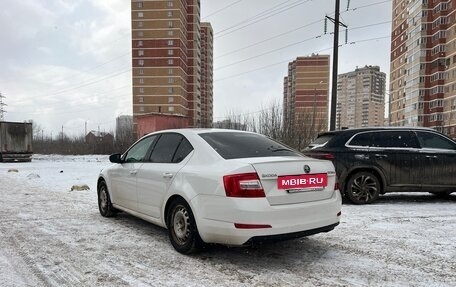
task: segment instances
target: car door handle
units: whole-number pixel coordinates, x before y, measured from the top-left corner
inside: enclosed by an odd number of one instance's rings
[[[375,157],[378,158],[386,158],[389,156],[382,154],[375,154]]]
[[[171,173],[164,173],[162,174],[163,178],[165,178],[169,179],[173,177],[173,174]]]
[[[130,173],[132,175],[136,175],[137,174],[137,170],[131,170]]]

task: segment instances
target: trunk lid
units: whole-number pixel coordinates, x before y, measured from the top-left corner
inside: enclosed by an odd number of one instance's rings
[[[270,205],[278,205],[293,204],[323,200],[331,198],[333,194],[336,181],[336,176],[333,164],[329,161],[316,159],[305,157],[265,157],[261,158],[246,158],[238,160],[252,165],[259,177],[267,199]]]

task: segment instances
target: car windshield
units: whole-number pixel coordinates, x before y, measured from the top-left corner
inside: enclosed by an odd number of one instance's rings
[[[283,156],[303,156],[299,153],[286,146],[264,136],[256,134],[236,132],[216,132],[214,133],[204,133],[199,135],[218,153],[225,159],[234,159],[241,158],[260,157]]]

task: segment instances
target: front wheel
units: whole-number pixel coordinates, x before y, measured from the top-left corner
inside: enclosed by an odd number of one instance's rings
[[[198,251],[203,247],[203,243],[199,235],[193,214],[188,204],[182,199],[177,199],[171,203],[167,217],[168,229],[169,237],[172,245],[177,251],[183,254],[190,254]]]
[[[381,185],[379,180],[377,176],[370,172],[359,172],[350,177],[347,186],[346,195],[350,201],[356,204],[366,204],[374,202],[379,196],[381,189]]]
[[[105,182],[103,180],[98,186],[98,205],[100,213],[103,217],[112,217],[116,215],[116,211],[114,207],[112,205],[107,187]]]

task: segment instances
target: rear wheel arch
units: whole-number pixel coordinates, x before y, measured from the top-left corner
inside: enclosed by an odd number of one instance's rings
[[[354,169],[350,170],[344,178],[343,183],[343,193],[345,193],[346,192],[348,183],[351,177],[356,174],[360,172],[369,172],[375,175],[378,179],[380,184],[380,188],[381,188],[380,194],[384,194],[385,192],[386,180],[383,174],[383,173],[376,169],[371,167],[359,167]]]
[[[172,195],[167,201],[164,212],[166,226],[167,226],[169,238],[174,248],[179,252],[183,254],[188,254],[200,251],[203,247],[204,243],[200,237],[194,213],[188,201],[183,197],[179,195]]]
[[[168,215],[170,210],[169,210],[172,203],[177,200],[183,200],[192,208],[190,205],[189,201],[188,201],[182,196],[178,194],[174,194],[168,198],[165,205],[163,217],[165,226],[168,228],[169,223],[168,220]]]

